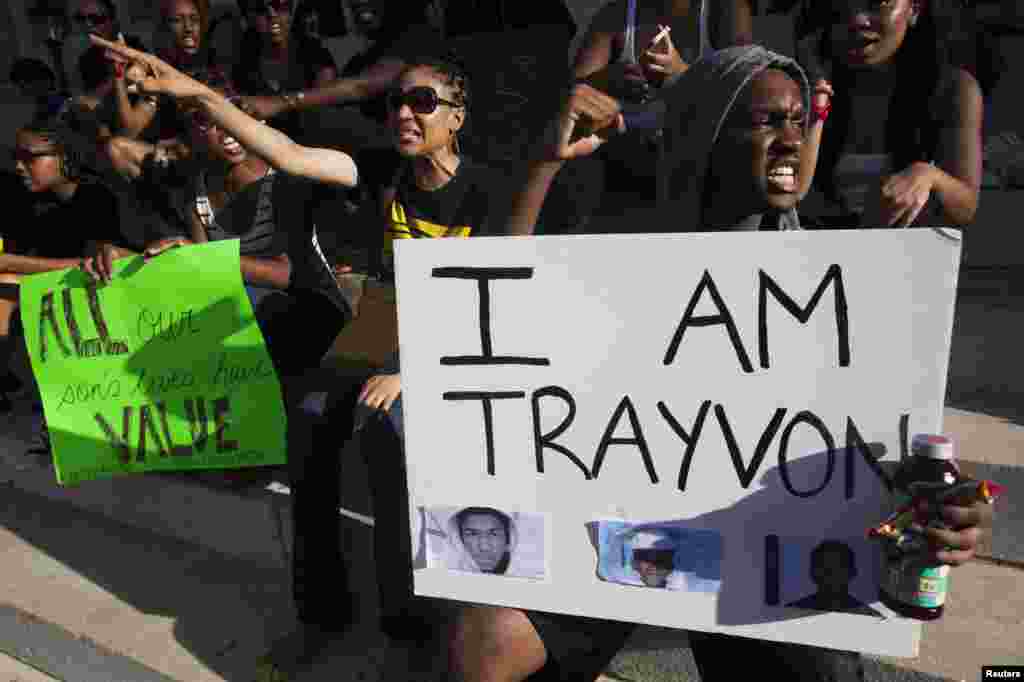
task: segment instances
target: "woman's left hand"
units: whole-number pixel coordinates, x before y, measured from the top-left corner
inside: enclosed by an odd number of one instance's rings
[[[935,182],[935,166],[924,162],[915,162],[903,171],[883,179],[880,191],[881,224],[888,227],[906,227],[912,225],[927,204]]]

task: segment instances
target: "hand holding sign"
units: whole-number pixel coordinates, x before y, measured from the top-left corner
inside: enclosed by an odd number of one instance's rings
[[[615,132],[622,132],[625,126],[619,104],[616,100],[586,84],[578,84],[571,92],[559,116],[550,126],[544,148],[543,157],[552,160],[567,160],[590,155],[608,140]]]

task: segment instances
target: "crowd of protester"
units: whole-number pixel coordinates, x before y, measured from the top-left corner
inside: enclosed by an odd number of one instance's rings
[[[77,60],[79,91],[59,94],[52,69],[39,61],[21,60],[10,75],[33,104],[33,116],[14,131],[14,176],[4,175],[13,216],[0,229],[0,362],[12,369],[0,378],[1,408],[15,392],[37,402],[16,309],[19,277],[78,266],[100,281],[109,281],[115,259],[230,238],[240,241],[241,276],[285,392],[289,413],[288,455],[294,517],[293,586],[301,627],[276,645],[266,663],[281,672],[300,667],[351,626],[359,605],[338,542],[340,454],[358,422],[374,500],[383,631],[396,639],[424,640],[443,632],[453,672],[466,680],[594,680],[634,629],[629,624],[463,604],[444,629],[412,593],[398,353],[383,365],[337,380],[314,401],[301,378],[317,371],[326,352],[354,315],[339,282],[349,268],[326,258],[317,235],[330,231],[370,250],[368,275],[389,282],[394,239],[536,234],[555,231],[586,233],[606,186],[629,187],[637,196],[617,218],[650,232],[968,226],[977,210],[981,171],[982,92],[970,63],[957,61],[952,42],[958,5],[954,0],[799,0],[793,60],[756,45],[748,0],[612,0],[598,12],[575,57],[562,105],[516,173],[502,172],[463,152],[460,140],[475,94],[466,68],[448,47],[453,34],[473,32],[458,3],[426,2],[416,8],[367,0],[348,0],[349,16],[367,48],[340,67],[290,0],[238,0],[240,44],[227,64],[209,42],[210,10],[208,0],[163,0],[155,8],[160,29],[151,46],[121,32],[111,0],[70,0],[67,16],[92,42]],[[694,632],[693,650],[704,680],[728,679],[739,656],[790,679],[862,680],[859,654]],[[955,531],[933,531],[939,560],[955,565],[972,558],[986,509],[948,507]],[[565,167],[583,168],[588,191],[572,198],[572,219],[547,230],[537,219]],[[28,453],[4,453],[18,467],[45,466],[51,457],[45,423],[37,403],[35,439]],[[501,29],[485,1],[477,9],[483,30]],[[351,131],[386,129],[385,147]],[[327,110],[340,114],[313,128],[310,117]],[[333,215],[315,209],[324,205],[350,207]]]

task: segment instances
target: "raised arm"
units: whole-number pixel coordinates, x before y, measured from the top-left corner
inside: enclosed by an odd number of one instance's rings
[[[798,195],[801,200],[806,197],[812,185],[818,159],[825,121],[829,112],[834,91],[829,81],[822,79],[815,83],[811,101],[812,107],[808,132],[801,150],[800,161]]]
[[[113,90],[109,96],[114,98],[116,105],[118,124],[118,134],[131,138],[136,138],[152,123],[156,116],[159,104],[158,99],[154,96],[141,96],[134,104],[131,100],[125,78],[125,69],[123,63],[118,63],[115,77]]]
[[[553,179],[566,161],[591,154],[612,135],[624,129],[620,105],[616,100],[586,84],[577,84],[571,92],[559,115],[548,127],[546,134],[534,152],[525,172],[521,189],[513,195],[504,233],[511,235],[528,235],[533,233],[536,222]]]
[[[121,57],[138,62],[148,69],[148,75],[138,83],[143,93],[162,93],[181,99],[194,99],[216,124],[234,137],[251,152],[263,158],[274,167],[291,175],[307,178],[321,182],[351,187],[357,185],[357,174],[354,161],[350,156],[337,150],[307,147],[297,144],[286,135],[251,117],[214,90],[180,72],[155,56],[91,35],[92,42]]]
[[[625,22],[625,10],[621,2],[613,1],[599,10],[592,21],[574,61],[573,70],[575,79],[589,79],[603,70],[611,63],[613,48],[613,41],[616,30],[616,24],[610,20],[613,15],[620,14],[621,21]],[[622,8],[621,13],[616,12],[616,8]]]
[[[386,92],[405,66],[405,62],[400,59],[388,57],[380,60],[356,76],[337,79],[326,82],[318,76],[316,86],[312,89],[280,96],[248,96],[242,97],[248,107],[261,119],[271,118],[289,110],[306,110],[331,105],[361,102],[374,98]]]
[[[712,15],[711,28],[713,45],[717,50],[732,46],[752,44],[754,40],[753,33],[753,4],[755,0],[722,0],[711,4]]]

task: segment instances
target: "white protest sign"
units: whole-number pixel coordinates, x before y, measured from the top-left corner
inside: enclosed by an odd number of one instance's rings
[[[941,431],[960,244],[934,230],[902,230],[406,240],[397,243],[397,286],[408,480],[420,554],[433,556],[414,570],[416,594],[900,656],[916,656],[920,624],[897,616],[877,602],[878,555],[865,530],[879,521],[887,497],[877,444],[885,446],[884,460],[897,460],[909,434]],[[818,572],[816,562],[838,546],[846,562]],[[532,570],[512,570],[521,546],[529,550]],[[517,520],[530,519],[528,534]]]

